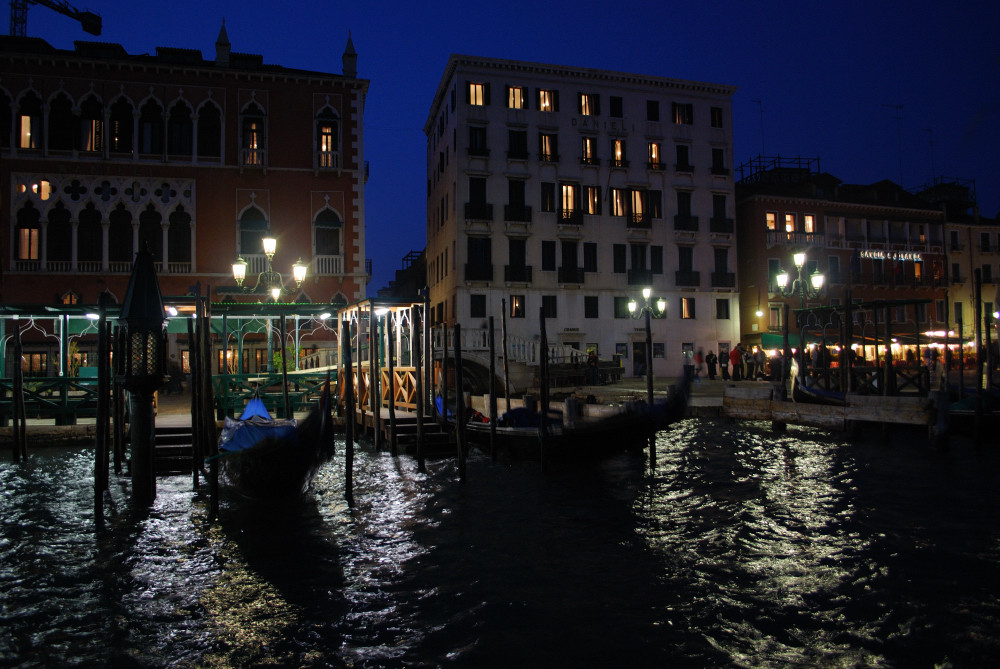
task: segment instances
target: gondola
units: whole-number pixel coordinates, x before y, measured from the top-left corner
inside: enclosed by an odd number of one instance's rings
[[[254,396],[239,419],[226,418],[219,442],[219,457],[225,477],[230,486],[244,496],[257,499],[271,499],[292,498],[307,491],[317,470],[334,455],[334,445],[330,403],[329,380],[327,380],[320,399],[305,419],[299,422],[294,419],[272,419],[259,396]]]
[[[549,411],[543,424],[541,413],[527,408],[515,408],[503,414],[497,422],[495,430],[498,450],[506,452],[512,457],[534,459],[540,458],[543,442],[547,454],[554,456],[581,457],[598,457],[624,451],[642,449],[657,430],[664,429],[686,416],[691,379],[686,379],[665,401],[655,402],[651,408],[643,401],[628,402],[615,413],[601,417],[565,416],[559,411]],[[479,420],[475,418],[466,422],[465,432],[469,445],[484,449],[490,448],[491,426],[486,418]]]
[[[838,391],[828,390],[815,385],[804,383],[799,373],[798,361],[793,359],[791,364],[790,371],[793,380],[792,387],[792,401],[799,403],[820,404],[836,406],[846,406],[846,393]]]

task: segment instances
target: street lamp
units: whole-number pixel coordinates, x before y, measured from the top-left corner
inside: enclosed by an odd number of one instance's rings
[[[266,269],[258,274],[256,284],[252,287],[243,285],[246,278],[248,262],[240,256],[232,264],[233,278],[245,294],[263,292],[270,295],[276,303],[281,295],[285,290],[281,274],[273,270],[272,261],[276,251],[277,241],[272,237],[263,237],[262,242],[264,254],[266,258]],[[298,290],[304,280],[307,272],[307,266],[300,257],[292,266],[292,276]]]
[[[814,299],[820,295],[825,281],[825,276],[817,271],[812,273],[806,281],[804,269],[806,258],[806,252],[798,252],[793,255],[793,261],[796,269],[797,275],[792,284],[788,286],[789,276],[787,270],[781,270],[776,277],[778,292],[785,298],[798,294],[801,309],[804,305],[805,298]]]
[[[661,317],[666,312],[666,302],[662,297],[657,299],[655,303],[655,311],[650,301],[651,293],[651,288],[645,287],[642,291],[643,304],[640,308],[635,299],[630,299],[628,303],[628,309],[633,318],[645,317],[646,353],[646,368],[647,402],[649,409],[652,410],[653,404],[652,342],[651,331],[651,316]]]

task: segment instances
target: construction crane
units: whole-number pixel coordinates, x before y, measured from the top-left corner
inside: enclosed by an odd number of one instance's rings
[[[17,37],[26,37],[27,10],[29,4],[36,4],[44,6],[80,22],[84,31],[92,35],[100,36],[102,28],[102,20],[99,15],[87,10],[82,11],[78,10],[66,2],[55,0],[11,0],[10,27],[10,36]]]

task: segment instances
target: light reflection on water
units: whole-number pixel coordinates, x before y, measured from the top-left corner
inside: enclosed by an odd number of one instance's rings
[[[659,436],[655,465],[630,454],[586,464],[557,463],[544,475],[535,464],[470,459],[466,484],[460,486],[451,460],[430,461],[424,475],[410,458],[361,452],[356,459],[355,508],[343,503],[342,454],[318,476],[314,492],[292,505],[272,509],[223,498],[219,524],[207,522],[207,497],[184,476],[160,479],[156,507],[143,519],[131,515],[125,481],[113,480],[108,532],[93,531],[91,450],[39,450],[27,465],[0,464],[0,629],[0,666],[49,666],[69,663],[147,666],[387,666],[453,664],[469,666],[897,666],[970,665],[1000,658],[998,479],[995,452],[977,453],[961,443],[944,455],[910,442],[854,444],[807,429],[777,435],[764,425],[701,420],[686,420]]]

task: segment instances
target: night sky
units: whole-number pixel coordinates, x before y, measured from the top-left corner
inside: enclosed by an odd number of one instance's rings
[[[72,5],[102,14],[104,29],[100,39],[84,33],[77,23],[44,7],[29,6],[28,35],[43,38],[58,48],[71,49],[74,39],[119,42],[130,54],[155,52],[157,46],[199,49],[205,58],[214,59],[214,44],[224,18],[233,52],[262,54],[266,64],[338,73],[349,30],[357,50],[359,76],[371,81],[365,117],[366,158],[372,171],[366,192],[367,256],[374,260],[370,295],[389,281],[407,251],[423,249],[425,241],[425,120],[449,55],[455,53],[612,70],[738,86],[733,102],[736,165],[758,154],[820,158],[822,169],[851,184],[889,179],[911,189],[941,176],[975,180],[981,214],[994,218],[1000,211],[1000,4],[994,0],[973,1],[765,2],[522,2],[369,2],[347,3],[312,0],[278,2],[90,0],[90,4],[71,0]]]

